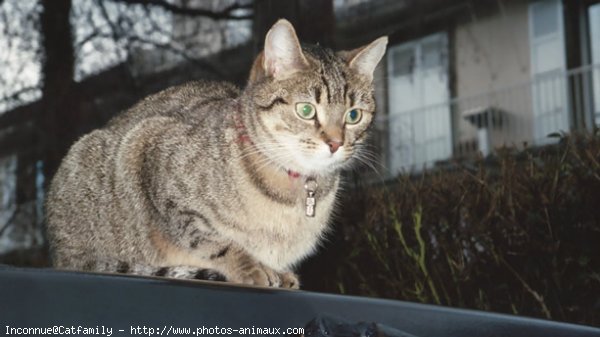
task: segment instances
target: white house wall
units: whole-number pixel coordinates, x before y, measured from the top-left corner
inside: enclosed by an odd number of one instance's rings
[[[527,84],[506,90],[501,89],[530,81],[530,48],[528,32],[528,1],[501,1],[502,7],[497,7],[493,14],[482,17],[473,14],[471,21],[458,25],[454,32],[455,80],[455,95],[461,98],[455,109],[455,124],[456,128],[455,141],[464,142],[477,137],[477,129],[463,119],[464,113],[472,109],[493,106],[511,114],[511,122],[517,126],[508,133],[491,130],[490,135],[493,140],[492,146],[515,143],[528,138],[532,130],[531,89]],[[495,90],[500,90],[496,95],[480,95]],[[462,99],[472,97],[472,99]]]

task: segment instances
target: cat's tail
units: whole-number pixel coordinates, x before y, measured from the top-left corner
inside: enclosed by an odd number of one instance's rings
[[[187,266],[154,266],[146,264],[121,261],[107,261],[91,260],[86,262],[78,268],[67,268],[70,269],[79,269],[85,271],[105,273],[115,273],[145,276],[165,277],[172,278],[217,281],[227,281],[224,275],[214,269],[210,269]]]

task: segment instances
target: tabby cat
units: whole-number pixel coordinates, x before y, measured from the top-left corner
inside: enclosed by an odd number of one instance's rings
[[[382,37],[362,48],[336,53],[318,46],[300,46],[292,24],[281,19],[267,33],[264,49],[254,63],[247,86],[242,91],[231,84],[199,81],[170,88],[148,97],[109,122],[107,126],[85,135],[72,146],[52,181],[47,198],[47,223],[53,261],[56,268],[181,278],[219,280],[265,286],[299,288],[299,280],[292,270],[297,263],[313,252],[325,232],[333,210],[340,181],[340,172],[361,149],[374,116],[373,71],[385,52],[387,37]]]

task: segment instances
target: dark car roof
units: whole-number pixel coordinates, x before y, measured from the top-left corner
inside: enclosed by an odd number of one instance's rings
[[[7,327],[46,327],[61,326],[112,328],[114,336],[129,335],[132,327],[151,327],[158,330],[176,327],[218,327],[235,329],[242,328],[279,328],[283,331],[288,328],[312,327],[311,334],[318,336],[320,332],[314,330],[315,326],[336,326],[336,319],[350,329],[376,325],[391,335],[403,333],[416,336],[455,337],[475,336],[522,337],[569,337],[600,336],[600,329],[590,327],[512,316],[395,301],[286,290],[239,286],[217,282],[187,281],[115,275],[107,275],[39,269],[0,267],[0,314],[3,332]]]

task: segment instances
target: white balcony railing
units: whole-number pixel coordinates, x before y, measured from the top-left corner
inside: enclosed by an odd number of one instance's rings
[[[515,147],[544,145],[556,142],[558,138],[548,136],[557,133],[568,133],[574,131],[590,131],[600,124],[600,65],[596,64],[567,71],[554,71],[537,76],[529,81],[516,84],[469,97],[457,97],[445,103],[421,108],[393,115],[379,114],[376,124],[376,142],[381,152],[382,165],[386,167],[384,175],[389,176],[401,171],[420,170],[453,157],[466,157],[475,155],[479,152],[487,155],[495,148],[504,146]]]

